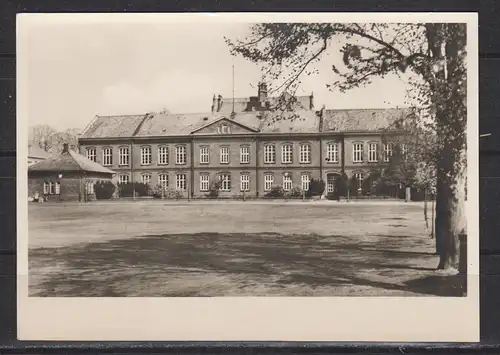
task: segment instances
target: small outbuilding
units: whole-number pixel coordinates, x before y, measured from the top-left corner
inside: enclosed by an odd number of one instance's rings
[[[48,158],[28,167],[28,195],[30,199],[41,201],[88,201],[94,199],[94,184],[98,181],[111,181],[115,172],[69,149],[68,144],[64,144],[62,153]]]

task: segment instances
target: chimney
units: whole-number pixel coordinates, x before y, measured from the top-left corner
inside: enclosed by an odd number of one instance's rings
[[[222,99],[222,95],[218,95],[217,104],[217,112],[221,112],[220,111],[222,107],[223,102]]]
[[[319,117],[319,132],[323,132],[324,126],[325,107],[325,105],[324,104],[319,112],[318,111]]]
[[[313,92],[311,92],[310,99],[310,109],[313,110],[314,108],[314,96]]]
[[[265,82],[260,82],[258,86],[258,93],[259,101],[260,101],[262,105],[267,99],[268,94],[267,85]]]
[[[63,153],[69,153],[69,147],[68,143],[64,143],[63,146],[62,154]]]
[[[211,112],[214,112],[216,107],[216,96],[214,93],[213,97],[211,109]]]

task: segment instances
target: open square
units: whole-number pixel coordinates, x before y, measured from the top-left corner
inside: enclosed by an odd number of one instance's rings
[[[293,201],[194,201],[190,202],[158,201],[110,201],[83,204],[73,203],[55,203],[33,204],[29,205],[29,234],[30,296],[45,296],[113,297],[118,296],[153,297],[198,296],[203,297],[238,296],[461,296],[462,277],[439,276],[434,273],[439,258],[435,254],[435,243],[425,225],[423,203],[407,203],[396,201],[373,202]]]

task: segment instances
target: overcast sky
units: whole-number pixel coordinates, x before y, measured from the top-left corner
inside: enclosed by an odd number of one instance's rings
[[[26,88],[29,119],[29,124],[47,124],[59,130],[85,127],[95,115],[126,114],[140,114],[165,108],[172,112],[205,112],[210,110],[212,95],[218,93],[227,98],[232,97],[232,66],[235,65],[235,97],[256,95],[256,84],[260,78],[260,69],[253,63],[230,55],[223,36],[234,38],[245,35],[249,26],[244,23],[189,22],[173,24],[167,21],[117,21],[111,22],[93,21],[90,15],[87,22],[80,17],[78,21],[35,21],[25,30],[26,35],[20,38],[27,54],[26,65],[18,69],[26,72]],[[354,90],[344,94],[329,91],[324,85],[335,78],[330,68],[334,64],[342,66],[339,48],[333,47],[319,66],[320,74],[306,79],[301,87],[300,93],[309,94],[314,91],[316,108],[324,104],[329,108],[373,108],[405,106],[405,82],[395,77],[377,80],[368,87]]]

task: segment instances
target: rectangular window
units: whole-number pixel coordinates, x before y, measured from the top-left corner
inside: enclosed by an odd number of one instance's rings
[[[86,194],[89,195],[95,194],[94,193],[94,183],[91,181],[87,181],[89,182],[86,182],[85,186],[86,190]]]
[[[402,143],[401,146],[401,155],[404,160],[408,159],[407,158],[408,152],[407,144]]]
[[[147,146],[145,147],[141,147],[141,165],[150,165],[151,163],[152,158],[151,147]]]
[[[327,161],[330,163],[338,163],[338,143],[329,143],[327,146]]]
[[[301,187],[303,191],[308,191],[309,189],[310,179],[310,175],[308,174],[302,174],[301,177]]]
[[[274,183],[274,175],[270,174],[266,174],[264,177],[264,190],[266,191],[270,191]]]
[[[286,144],[282,146],[282,163],[292,163],[293,159],[292,149],[292,145],[290,144]]]
[[[59,195],[60,193],[60,182],[56,182],[55,185],[55,194]],[[93,184],[94,183],[90,182],[90,186],[92,187],[92,192],[90,193],[93,193]]]
[[[129,148],[127,147],[123,147],[119,148],[119,165],[121,166],[125,166],[129,165]]]
[[[177,146],[176,149],[176,164],[177,164],[181,165],[186,164],[186,147],[184,146]]]
[[[241,174],[240,179],[240,190],[243,191],[249,191],[250,189],[250,176],[247,174]]]
[[[391,157],[392,157],[393,151],[393,144],[391,143],[387,143],[385,144],[384,145],[384,162],[389,162]]]
[[[112,165],[113,161],[112,156],[112,148],[104,148],[103,151],[103,164],[104,166],[108,166]]]
[[[55,192],[55,184],[51,181],[49,181],[48,184],[48,194],[54,194]]]
[[[276,159],[275,146],[273,145],[265,145],[264,150],[264,163],[269,164],[274,164]]]
[[[207,147],[200,147],[200,164],[209,164],[209,148]]]
[[[161,187],[164,190],[168,188],[169,184],[169,178],[168,174],[163,173],[158,175],[158,183]]]
[[[311,146],[308,144],[302,144],[300,147],[300,163],[310,163],[311,161]]]
[[[44,184],[43,191],[44,195],[48,195],[50,191],[49,183],[48,182],[44,182]]]
[[[158,164],[161,165],[168,165],[169,160],[168,157],[169,154],[168,147],[164,146],[160,146],[159,148],[158,146]]]
[[[145,184],[150,184],[152,179],[150,174],[144,174],[142,175],[141,176],[141,182]]]
[[[369,143],[368,157],[368,161],[371,162],[377,162],[378,160],[378,151],[377,153],[378,144],[376,143]]]
[[[200,191],[209,191],[210,186],[209,179],[209,175],[207,174],[201,174],[200,177]]]
[[[250,162],[250,147],[248,146],[243,146],[241,147],[240,148],[240,163],[245,164]]]
[[[354,143],[353,146],[353,162],[362,162],[363,160],[363,143]]]
[[[128,183],[129,181],[129,176],[127,175],[120,175],[119,178],[119,183]]]
[[[358,172],[354,174],[355,178],[357,182],[357,188],[358,190],[362,188],[363,179],[363,175],[364,176],[362,172]]]
[[[224,147],[220,148],[220,163],[223,164],[228,164],[229,162],[229,148],[227,147]]]
[[[283,189],[286,191],[290,191],[292,188],[292,179],[291,175],[287,174],[286,173],[283,177]]]
[[[87,148],[86,153],[86,155],[87,159],[92,160],[90,161],[96,162],[96,149],[94,148]]]
[[[219,177],[221,184],[220,190],[223,191],[227,191],[225,192],[231,191],[231,178],[230,174],[221,174]]]
[[[187,188],[186,178],[186,174],[177,174],[176,177],[176,189],[178,190],[185,191]]]

